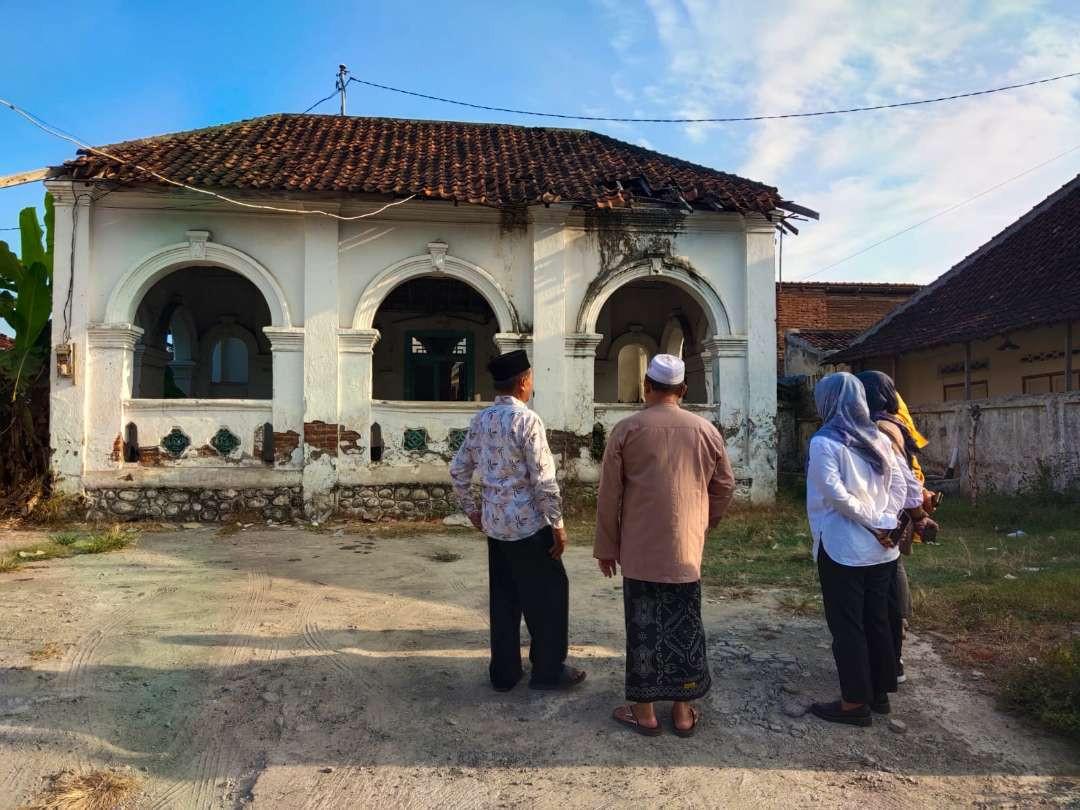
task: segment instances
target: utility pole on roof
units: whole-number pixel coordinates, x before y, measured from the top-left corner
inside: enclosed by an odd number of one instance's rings
[[[345,64],[339,64],[339,70],[336,85],[340,95],[340,115],[343,116],[346,114],[346,87],[347,83],[345,77],[348,72]]]

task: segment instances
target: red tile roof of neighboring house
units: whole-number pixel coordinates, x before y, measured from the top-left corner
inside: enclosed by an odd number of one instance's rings
[[[5,351],[10,349],[14,347],[14,340],[10,337],[6,335],[0,334],[0,351]]]
[[[799,330],[789,333],[789,337],[793,337],[804,342],[817,349],[830,352],[845,348],[861,333],[857,330]]]
[[[417,197],[498,207],[563,202],[605,208],[630,206],[634,201],[656,201],[704,209],[767,214],[783,202],[776,188],[678,159],[590,131],[540,127],[304,114],[275,114],[228,124],[108,145],[100,149],[184,183],[216,190],[236,189],[257,192],[359,193]],[[134,184],[159,182],[138,169],[80,149],[79,157],[52,169],[51,176]]]
[[[990,338],[1011,331],[1080,318],[1080,174],[855,340],[850,347],[830,359],[837,362],[891,355],[948,344]]]

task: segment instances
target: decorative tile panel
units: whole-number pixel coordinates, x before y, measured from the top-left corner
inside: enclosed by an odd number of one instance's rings
[[[448,433],[448,445],[451,451],[456,453],[465,441],[468,432],[467,429],[451,429]]]
[[[403,446],[406,451],[423,452],[427,450],[428,435],[426,429],[422,428],[406,428],[404,432],[403,442]]]
[[[223,426],[210,440],[210,445],[223,456],[228,456],[241,446],[241,439]]]
[[[174,427],[160,442],[161,446],[168,454],[174,458],[179,458],[190,445],[192,440],[178,427]]]

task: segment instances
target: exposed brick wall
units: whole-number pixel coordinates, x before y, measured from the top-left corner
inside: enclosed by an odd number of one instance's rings
[[[777,353],[778,373],[783,373],[785,332],[789,329],[866,330],[894,308],[908,299],[919,289],[919,285],[901,284],[810,283],[785,282],[776,286],[777,306]]]
[[[323,455],[338,456],[338,425],[334,423],[327,423],[317,420],[304,424],[304,443],[313,448],[312,457],[317,458]]]
[[[275,463],[280,464],[288,463],[291,459],[292,454],[300,444],[300,437],[297,432],[290,430],[283,432],[275,432],[273,436]]]
[[[338,434],[338,447],[342,455],[358,455],[363,453],[365,449],[361,434],[356,431],[350,430],[344,427],[340,427]]]

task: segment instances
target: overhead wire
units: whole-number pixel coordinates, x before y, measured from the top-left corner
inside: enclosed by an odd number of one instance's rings
[[[795,281],[804,281],[819,275],[915,229],[957,209],[1078,150],[1080,150],[1080,143],[1071,148],[990,187],[985,189],[926,218],[904,228],[810,274],[801,277]]]
[[[619,116],[596,116],[536,111],[473,103],[409,90],[375,82],[350,75],[346,81],[396,93],[438,102],[487,111],[566,120],[630,123],[731,123],[818,117],[892,109],[937,103],[991,94],[1059,81],[1080,76],[1080,70],[1055,76],[963,93],[884,104],[843,108],[809,112],[740,116],[691,118],[672,117],[662,118],[650,118]]]
[[[313,104],[303,111],[303,115],[304,114],[308,113],[322,104],[338,95],[339,91],[336,89],[331,94],[321,99]]]
[[[37,117],[6,99],[0,98],[0,104],[4,105],[46,133],[70,142],[90,152],[121,164],[130,166],[166,184],[196,193],[203,194],[233,205],[246,208],[292,214],[317,215],[341,221],[353,221],[375,216],[392,207],[408,202],[416,197],[415,193],[399,200],[392,201],[373,211],[347,216],[319,209],[290,208],[247,202],[170,178],[154,170],[91,145],[76,137],[64,133],[56,128],[46,124]]]

